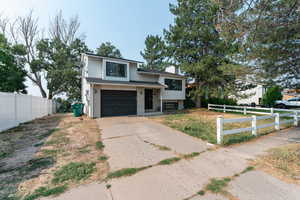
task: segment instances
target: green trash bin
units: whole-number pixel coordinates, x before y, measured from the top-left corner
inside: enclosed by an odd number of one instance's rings
[[[73,115],[76,117],[82,116],[83,112],[83,108],[84,104],[80,103],[76,103],[72,105]]]

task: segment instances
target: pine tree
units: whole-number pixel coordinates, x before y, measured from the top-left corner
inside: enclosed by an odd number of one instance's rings
[[[114,45],[109,42],[104,42],[106,43],[102,43],[96,50],[96,54],[100,55],[101,56],[105,56],[118,58],[122,58],[122,56],[120,50],[114,46]]]
[[[164,31],[167,44],[174,62],[180,66],[185,72],[195,79],[196,89],[193,94],[196,101],[196,106],[201,107],[201,98],[206,90],[211,91],[220,87],[224,87],[227,83],[235,80],[234,74],[228,73],[224,73],[222,66],[226,64],[232,64],[226,56],[231,47],[225,43],[217,29],[218,20],[217,16],[219,9],[218,5],[210,0],[179,0],[177,5],[170,4],[170,10],[173,15],[175,15],[175,23],[169,26],[169,30]]]
[[[256,4],[253,10],[252,10],[247,13],[247,23],[252,27],[248,30],[247,45],[249,50],[248,59],[255,63],[255,67],[259,70],[257,71],[262,79],[271,85],[274,83],[287,88],[300,88],[300,29],[300,0],[279,0],[275,1],[271,0],[259,0]]]
[[[146,61],[146,65],[144,65],[144,68],[149,69],[163,70],[165,67],[166,51],[166,47],[165,43],[161,37],[157,35],[153,36],[154,35],[149,35],[146,37],[145,44],[145,48],[142,53],[141,51],[140,53],[142,56]]]

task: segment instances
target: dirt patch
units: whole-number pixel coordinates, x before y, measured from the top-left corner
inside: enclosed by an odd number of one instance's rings
[[[273,148],[269,150],[267,155],[260,156],[259,158],[254,161],[253,160],[253,164],[257,166],[257,169],[259,169],[274,176],[283,181],[300,185],[300,144],[288,144],[290,145],[280,146],[282,147]]]
[[[102,180],[107,175],[108,167],[107,161],[98,159],[104,156],[102,149],[96,148],[96,142],[101,140],[101,133],[95,120],[84,117],[80,118],[76,118],[69,114],[64,115],[55,115],[50,117],[46,117],[29,123],[24,124],[14,129],[4,132],[0,134],[0,139],[8,146],[0,150],[6,152],[0,161],[0,169],[2,173],[0,171],[0,199],[13,199],[13,194],[17,192],[18,196],[22,196],[32,194],[42,188],[56,188],[62,186],[73,187],[77,185],[87,183],[98,180]],[[95,168],[90,175],[79,181],[69,181],[65,182],[61,185],[57,184],[53,184],[54,173],[71,163],[92,163]]]

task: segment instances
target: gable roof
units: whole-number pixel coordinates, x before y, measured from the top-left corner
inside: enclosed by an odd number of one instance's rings
[[[118,60],[123,61],[138,63],[142,63],[144,62],[133,60],[128,59],[120,58],[105,56],[101,56],[96,54],[90,53],[83,53],[86,55],[91,57],[95,57],[105,59],[105,58]]]

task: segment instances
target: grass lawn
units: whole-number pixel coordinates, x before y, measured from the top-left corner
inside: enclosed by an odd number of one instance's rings
[[[68,189],[77,185],[102,180],[107,176],[109,167],[107,162],[107,158],[103,153],[104,146],[101,140],[101,133],[95,120],[84,117],[80,118],[76,118],[69,114],[56,115],[39,119],[19,126],[13,129],[0,133],[0,162],[3,166],[0,165],[0,173],[4,176],[0,176],[0,199],[17,199],[21,197],[26,200],[31,200],[46,196],[56,195],[62,193]]]
[[[157,117],[151,117],[156,121],[158,121],[172,128],[176,129],[185,133],[192,136],[196,137],[214,144],[216,144],[216,119],[218,115],[222,115],[226,118],[237,118],[248,117],[252,115],[246,115],[232,113],[228,113],[209,111],[206,109],[190,109],[175,114],[171,114]],[[244,133],[237,134],[225,136],[224,137],[223,145],[227,145],[242,142],[254,138],[249,131]],[[247,127],[251,127],[251,122],[249,122],[224,124],[224,130],[229,129],[234,129]],[[273,127],[269,127],[258,130],[258,135],[261,135],[272,132],[274,129]],[[272,119],[265,120],[258,120],[257,125],[271,123],[275,121]]]

